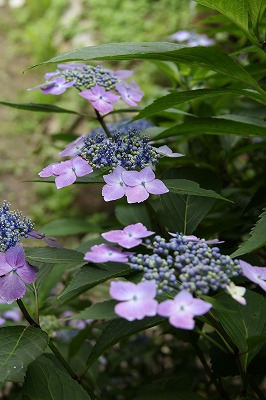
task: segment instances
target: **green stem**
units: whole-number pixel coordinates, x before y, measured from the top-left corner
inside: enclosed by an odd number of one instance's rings
[[[199,329],[195,328],[195,332],[196,332],[201,336],[208,340],[211,343],[221,350],[223,353],[227,353],[227,352],[224,347],[217,342],[204,332]]]
[[[239,353],[235,353],[235,357],[236,361],[239,371],[242,383],[241,392],[240,390],[240,395],[245,397],[246,395],[247,397],[247,392],[248,382],[247,375],[242,363],[241,356],[240,357]]]
[[[190,343],[191,343],[194,349],[197,356],[201,362],[209,379],[213,383],[220,395],[222,399],[226,400],[230,400],[230,398],[228,394],[225,390],[222,384],[222,382],[218,381],[213,375],[211,369],[207,363],[203,354],[197,342],[194,332],[190,332],[191,339]]]
[[[34,283],[33,282],[33,286],[35,297],[35,319],[38,324],[39,324],[39,309],[38,296],[38,292],[36,287]]]
[[[112,138],[112,136],[103,118],[100,114],[96,109],[94,109],[97,117],[97,119],[101,125],[107,136],[107,137]]]
[[[69,374],[73,379],[78,381],[79,379],[78,375],[75,373],[56,347],[52,342],[50,337],[49,344],[49,346],[51,350],[62,365]],[[25,318],[31,326],[33,326],[39,329],[41,329],[40,325],[35,321],[33,319],[29,313],[28,312],[24,304],[21,299],[17,299],[17,303],[21,311]]]

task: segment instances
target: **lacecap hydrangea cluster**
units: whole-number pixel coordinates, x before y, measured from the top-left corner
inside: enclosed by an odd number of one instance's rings
[[[134,129],[130,129],[123,133],[120,129],[114,133],[112,138],[107,138],[105,133],[99,133],[96,135],[87,135],[84,139],[84,145],[79,152],[79,154],[83,159],[87,160],[92,167],[96,169],[103,168],[108,168],[113,169],[119,165],[127,170],[138,170],[148,166],[155,166],[160,158],[160,154],[157,153],[156,149],[149,144],[149,139],[141,134],[140,130]]]
[[[200,239],[197,241],[192,241],[185,235],[178,233],[168,241],[160,236],[155,236],[153,240],[145,239],[144,243],[151,252],[151,254],[144,254],[130,255],[128,259],[130,267],[135,270],[143,272],[143,280],[152,280],[156,282],[157,290],[157,295],[167,292],[171,293],[177,290],[184,290],[197,295],[206,295],[211,291],[225,290],[230,283],[231,279],[239,275],[241,270],[238,260],[233,260],[227,255],[222,255],[218,246],[210,247],[205,239]]]
[[[4,200],[2,207],[0,207],[0,251],[5,252],[11,247],[13,247],[19,242],[21,237],[28,237],[28,235],[33,229],[34,225],[30,219],[26,217],[19,211],[10,211],[10,204]]]
[[[67,88],[75,87],[79,92],[80,96],[84,98],[90,102],[94,109],[103,114],[107,114],[113,110],[113,104],[117,102],[121,99],[128,105],[135,107],[142,98],[144,94],[136,83],[132,81],[127,83],[126,79],[132,75],[132,71],[128,70],[124,70],[114,71],[106,69],[100,66],[93,66],[78,63],[68,64],[59,64],[56,71],[45,74],[46,82],[28,90],[41,89],[42,93],[46,94],[59,95],[65,92]]]

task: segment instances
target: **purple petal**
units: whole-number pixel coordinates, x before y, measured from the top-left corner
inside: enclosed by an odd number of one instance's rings
[[[0,279],[0,296],[5,302],[10,303],[24,296],[24,295],[26,291],[26,287],[25,285],[19,276],[14,272],[10,272],[9,274],[5,276]]]
[[[67,145],[67,146],[64,150],[59,153],[59,155],[64,157],[69,156],[73,156],[77,155],[84,145],[84,139],[87,134],[83,134],[83,135]]]
[[[92,167],[89,165],[87,161],[78,156],[72,159],[73,167],[75,170],[75,174],[79,177],[89,174],[94,171],[93,170]]]
[[[142,238],[147,237],[155,233],[156,232],[148,231],[147,228],[141,223],[135,223],[137,224],[132,224],[125,227],[124,230],[127,234],[131,234],[132,235],[136,238]]]
[[[151,182],[154,181],[155,177],[155,175],[152,169],[150,168],[152,167],[146,167],[144,168],[140,171],[141,175],[143,181],[147,182]]]
[[[53,166],[53,173],[56,175],[60,175],[66,173],[68,173],[71,169],[72,171],[73,163],[72,165],[72,160],[66,160],[68,161],[63,161]]]
[[[202,315],[206,313],[211,309],[212,305],[212,304],[209,303],[200,299],[195,299],[194,298],[193,303],[190,309],[193,313],[195,316],[200,315]]]
[[[117,166],[113,171],[112,173],[103,176],[105,182],[109,185],[115,185],[120,184],[122,187],[124,183],[122,176],[123,172],[126,171],[123,167]]]
[[[17,273],[24,283],[29,284],[33,283],[36,280],[38,271],[37,268],[34,267],[25,262],[25,264],[17,269],[16,273]]]
[[[108,71],[114,76],[121,79],[126,79],[132,75],[133,73],[133,71],[131,70],[118,70],[116,71]]]
[[[113,111],[114,108],[113,107],[110,103],[107,102],[102,99],[101,99],[91,102],[92,106],[101,113],[103,114],[107,114],[112,111]]]
[[[96,96],[91,90],[86,90],[79,93],[79,95],[85,99],[89,101],[96,101],[99,97],[100,96]]]
[[[76,177],[75,173],[71,170],[69,172],[56,177],[55,180],[56,185],[57,189],[60,189],[64,187],[68,186],[72,184],[76,181]]]
[[[123,253],[118,249],[112,246],[104,245],[106,244],[100,244],[102,245],[98,245],[92,246],[91,251],[86,253],[84,259],[89,261],[96,262],[106,262],[110,261],[119,262],[127,262],[128,260],[128,256],[132,253],[125,252]]]
[[[102,237],[108,241],[116,243],[119,241],[124,238],[125,234],[123,230],[111,230],[111,231],[101,234]]]
[[[11,267],[18,267],[22,266],[26,263],[26,259],[24,250],[22,245],[20,244],[10,248],[5,252],[6,260],[8,262]]]
[[[133,300],[120,303],[115,306],[115,313],[121,317],[127,319],[125,320],[131,321],[136,320],[134,319],[140,320],[148,316],[155,316],[157,311],[157,301],[152,299],[147,299],[149,300],[143,301]]]
[[[177,328],[191,330],[194,328],[195,324],[195,322],[193,318],[193,315],[186,313],[182,314],[178,314],[170,316],[169,321],[169,323],[173,326]]]
[[[146,299],[150,298],[154,298],[156,296],[156,292],[157,290],[155,281],[144,281],[137,284],[136,287],[135,295],[139,298]]]
[[[135,294],[136,288],[136,284],[130,282],[116,281],[112,281],[110,285],[110,290],[109,292],[111,297],[116,300],[120,301],[124,301],[131,300],[132,298]]]
[[[174,305],[174,301],[172,300],[166,300],[162,302],[158,305],[158,315],[166,317],[170,317],[170,314],[171,316]]]
[[[142,177],[141,172],[137,171],[128,171],[124,170],[122,173],[122,178],[125,184],[129,186],[134,187],[141,184],[143,180]]]
[[[164,156],[170,157],[174,158],[172,157],[180,157],[184,156],[183,154],[179,153],[173,153],[173,152],[168,146],[164,145],[165,146],[161,146],[158,148],[154,148],[158,154],[160,154]]]
[[[130,187],[129,186],[125,188],[125,193],[127,197],[127,201],[129,204],[134,203],[139,203],[145,201],[149,196],[149,194],[145,187],[142,185],[138,185],[140,186]]]
[[[8,274],[12,269],[12,268],[8,262],[7,263],[6,257],[6,253],[2,252],[0,252],[0,276]]]
[[[155,179],[155,180],[151,182],[147,182],[146,181],[145,186],[147,190],[150,194],[164,194],[168,192],[169,192],[169,190],[165,185],[163,182],[158,179]]]
[[[38,175],[43,178],[49,177],[51,176],[55,176],[55,174],[53,170],[53,167],[59,164],[60,163],[54,163],[52,164],[51,164],[44,168]]]
[[[102,195],[104,198],[104,199],[106,202],[119,199],[123,197],[125,194],[125,188],[122,186],[113,186],[106,184],[108,185],[104,185],[102,189]]]

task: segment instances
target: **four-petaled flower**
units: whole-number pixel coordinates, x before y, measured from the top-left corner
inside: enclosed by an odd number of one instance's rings
[[[173,300],[166,300],[159,304],[158,309],[158,314],[165,317],[169,317],[169,323],[173,326],[177,328],[192,330],[195,325],[194,316],[199,316],[204,314],[208,312],[212,306],[211,304],[199,299],[194,298],[188,291],[182,290],[177,294]]]
[[[57,189],[60,189],[64,187],[68,186],[72,184],[76,181],[77,177],[81,177],[91,173],[93,170],[91,166],[84,160],[81,157],[77,156],[67,161],[52,164],[44,168],[39,174],[40,177],[46,177],[55,176],[55,181]]]
[[[39,88],[41,89],[42,93],[47,94],[57,95],[61,94],[65,92],[67,88],[74,86],[75,82],[75,80],[68,82],[66,81],[64,77],[58,77],[53,80],[37,86],[27,90],[33,90]]]
[[[80,96],[88,100],[89,100],[93,107],[101,113],[106,114],[110,112],[114,109],[111,103],[116,103],[120,98],[120,96],[114,94],[109,91],[107,91],[102,87],[97,85],[92,88],[93,89],[83,91],[79,93]]]
[[[141,101],[144,94],[144,92],[140,90],[139,86],[134,82],[130,82],[130,83],[121,84],[117,83],[116,86],[117,91],[119,92],[123,100],[129,105],[134,107],[138,105],[137,102]]]
[[[0,253],[0,296],[5,302],[10,303],[24,296],[26,289],[26,284],[30,284],[34,282],[36,278],[37,274],[37,270],[32,266],[27,263],[22,245],[20,244],[10,248],[5,252]]]
[[[157,308],[158,304],[155,299],[156,293],[156,284],[152,281],[141,282],[137,284],[130,282],[126,282],[112,281],[110,288],[110,294],[112,298],[121,302],[116,305],[114,310],[117,315],[130,321],[136,320],[140,320],[148,316],[155,316],[157,312]]]
[[[92,246],[90,251],[85,254],[84,258],[85,260],[97,263],[101,263],[110,261],[117,262],[121,262],[125,263],[128,262],[128,256],[132,254],[133,253],[127,252],[123,252],[116,248],[115,247],[104,244],[99,244],[101,245],[96,245]]]
[[[134,247],[138,245],[142,242],[142,238],[145,238],[155,233],[151,231],[148,231],[146,227],[141,223],[137,223],[135,224],[129,225],[122,230],[113,230],[102,234],[102,237],[108,241],[116,243],[118,243],[121,247],[128,248],[128,249]]]
[[[253,282],[257,284],[265,291],[266,291],[266,267],[263,267],[253,266],[246,262],[242,260],[240,260],[240,265],[242,269],[243,275]]]
[[[145,201],[149,196],[149,194],[163,194],[169,192],[168,188],[167,188],[163,182],[158,179],[155,179],[155,175],[151,168],[152,167],[146,167],[140,171],[125,171],[122,175],[124,183],[126,184],[125,193],[126,194],[128,203],[137,203]]]

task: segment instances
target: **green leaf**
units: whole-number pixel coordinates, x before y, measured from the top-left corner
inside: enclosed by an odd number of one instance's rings
[[[133,120],[135,120],[148,117],[159,112],[170,108],[196,99],[200,99],[202,100],[214,97],[216,96],[232,94],[240,96],[246,96],[266,104],[266,100],[258,93],[253,91],[245,90],[223,89],[199,89],[195,90],[186,91],[178,92],[173,92],[155,100],[155,101],[143,109]]]
[[[108,323],[103,330],[100,335],[95,345],[92,349],[87,362],[90,366],[109,348],[120,341],[132,335],[152,327],[158,325],[164,321],[164,319],[156,316],[157,317],[146,318],[140,321],[128,321],[124,319],[116,319]]]
[[[15,378],[18,372],[24,372],[29,364],[43,353],[48,343],[48,337],[46,333],[40,329],[29,326],[16,326],[12,327],[6,327],[0,328],[0,383],[7,380],[11,381]]]
[[[248,22],[248,7],[247,0],[233,0],[229,1],[225,0],[194,0],[202,5],[206,6],[215,10],[219,12],[228,18],[240,28],[249,38],[253,38],[249,31]]]
[[[70,218],[62,218],[53,221],[43,226],[40,230],[48,236],[64,236],[73,235],[91,232],[96,232],[98,229],[98,227],[90,222],[85,221],[84,219]]]
[[[74,320],[85,320],[89,319],[96,320],[102,319],[106,320],[118,318],[117,313],[116,315],[114,311],[114,307],[117,303],[117,301],[113,300],[109,300],[111,301],[107,301],[96,303],[86,308],[77,314],[74,315],[69,319]]]
[[[87,47],[62,54],[40,64],[56,63],[72,61],[111,60],[124,60],[147,59],[169,61],[186,63],[218,72],[257,88],[259,87],[257,81],[246,71],[222,50],[214,47],[187,47],[182,45],[165,42],[126,42],[122,43],[113,43]]]
[[[36,262],[51,263],[70,263],[83,264],[85,263],[84,259],[84,254],[78,251],[61,248],[37,247],[35,248],[29,248],[25,249],[26,254],[26,258],[29,263],[35,265]]]
[[[245,367],[247,366],[259,350],[259,347],[248,352],[248,337],[266,335],[266,315],[264,311],[266,306],[266,299],[262,296],[254,292],[247,290],[245,297],[247,301],[246,307],[238,303],[229,296],[225,294],[219,298],[219,299],[225,307],[228,306],[228,309],[235,309],[237,313],[237,319],[234,313],[230,312],[215,310],[223,327],[243,355],[242,355]]]
[[[26,377],[25,383],[23,387],[23,400],[60,400],[58,399],[67,400],[89,400],[91,399],[87,392],[83,389],[81,385],[70,377],[64,370],[59,368],[47,357],[41,356],[29,366]]]
[[[170,192],[161,196],[161,202],[163,207],[163,211],[159,211],[159,215],[164,223],[170,231],[179,232],[183,232],[189,234],[193,233],[193,232],[201,221],[210,210],[215,202],[215,199],[199,196],[175,193]],[[196,184],[197,190],[202,185],[205,191],[206,182],[208,182],[207,187],[219,192],[221,187],[219,177],[211,171],[206,169],[191,167],[180,167],[182,168],[172,169],[163,174],[163,178],[180,178],[180,177],[193,180],[193,184]]]
[[[163,400],[161,399],[168,400],[203,400],[205,399],[201,396],[197,394],[190,391],[186,391],[182,390],[181,391],[173,390],[166,390],[162,389],[161,391],[153,392],[138,395],[132,399],[135,400]]]
[[[207,118],[200,118],[191,120],[167,129],[157,136],[156,139],[159,139],[167,137],[175,136],[180,137],[178,136],[186,135],[186,137],[197,136],[202,134],[221,135],[230,135],[248,137],[266,137],[266,128],[257,125],[218,118],[211,117]]]
[[[144,224],[148,229],[152,229],[152,225],[151,220],[146,207],[144,204],[129,204],[125,206],[117,206],[115,209],[115,215],[117,219],[121,224],[125,226],[136,223],[140,222]]]
[[[0,101],[0,104],[13,108],[25,110],[30,111],[40,112],[55,113],[66,113],[71,114],[82,115],[81,114],[75,111],[66,109],[56,106],[48,104],[27,103],[16,103],[10,102]]]
[[[264,210],[264,212],[260,215],[259,219],[256,224],[252,229],[249,237],[246,241],[242,243],[238,249],[230,256],[233,257],[238,257],[241,255],[252,252],[253,251],[266,245],[266,210]]]
[[[247,0],[250,16],[253,28],[256,33],[258,29],[258,25],[264,12],[266,8],[266,5],[265,0]]]
[[[258,336],[250,336],[247,340],[248,348],[250,352],[252,350],[259,346],[266,344],[266,335],[262,335]]]
[[[169,190],[170,192],[180,194],[196,196],[200,196],[218,199],[231,202],[231,201],[227,199],[215,192],[211,190],[207,190],[200,187],[200,185],[196,182],[190,180],[184,179],[164,179],[163,181]]]
[[[60,295],[58,299],[62,302],[65,302],[72,298],[77,296],[98,284],[103,282],[109,279],[120,276],[124,276],[128,274],[132,271],[128,265],[120,263],[119,264],[111,263],[106,264],[100,264],[86,265],[82,267],[79,273],[75,276],[67,287]]]

